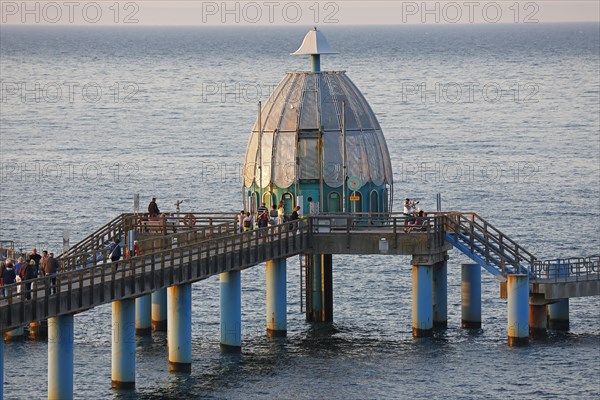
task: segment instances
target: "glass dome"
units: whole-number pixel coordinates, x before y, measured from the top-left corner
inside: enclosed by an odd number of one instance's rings
[[[256,121],[247,146],[244,167],[244,185],[248,188],[253,186],[264,188],[271,186],[286,188],[295,183],[310,180],[318,180],[333,188],[342,186],[344,165],[346,169],[346,179],[351,178],[361,186],[372,182],[375,186],[392,185],[392,167],[386,142],[376,116],[359,90],[343,71],[335,72],[289,72],[276,88],[262,109],[260,119]],[[342,118],[342,102],[344,106],[344,118]]]

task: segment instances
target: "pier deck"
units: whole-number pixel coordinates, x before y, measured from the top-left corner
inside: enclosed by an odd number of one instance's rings
[[[17,284],[7,285],[8,296],[0,300],[0,331],[6,331],[54,316],[76,313],[117,300],[138,297],[169,286],[196,282],[221,273],[246,269],[272,259],[284,258],[300,254],[359,254],[412,255],[412,265],[431,265],[445,259],[448,251],[453,245],[498,277],[501,282],[511,273],[526,273],[530,275],[530,289],[532,293],[543,294],[547,300],[600,294],[599,257],[541,262],[473,213],[440,213],[428,218],[418,227],[406,226],[405,217],[400,214],[372,215],[321,215],[239,234],[236,214],[197,215],[197,226],[182,226],[178,221],[150,227],[135,214],[123,214],[90,235],[60,256],[62,271],[54,276],[41,277],[21,284],[21,293],[17,293]],[[107,261],[106,243],[112,238],[125,236],[131,231],[137,232],[143,255],[114,262]],[[56,278],[56,294],[52,286],[52,278]],[[25,285],[30,283],[32,288],[28,292]]]

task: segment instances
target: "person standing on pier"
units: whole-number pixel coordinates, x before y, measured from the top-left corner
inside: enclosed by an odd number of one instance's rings
[[[40,269],[41,275],[42,277],[46,275],[46,271],[48,262],[48,254],[47,250],[43,250],[42,253],[40,264]]]
[[[109,257],[110,258],[112,262],[117,262],[121,257],[121,247],[119,243],[119,239],[120,238],[116,237],[114,239],[114,243],[111,250]],[[115,268],[117,271],[118,267],[118,263],[116,263]]]
[[[24,286],[25,297],[28,299],[31,299],[31,286],[32,284],[30,280],[35,278],[35,261],[32,259],[25,262],[20,272],[21,281],[25,281]]]
[[[259,221],[262,214],[264,213],[268,213],[269,210],[268,209],[265,202],[262,202],[260,207],[258,207],[257,213],[256,220]]]
[[[14,271],[14,266],[11,259],[6,259],[4,266],[2,270],[0,278],[2,279],[2,285],[5,286],[15,283],[16,275]],[[5,287],[3,291],[4,297],[8,297],[8,289]]]
[[[58,261],[54,258],[54,254],[50,253],[46,260],[44,267],[44,274],[47,276],[51,276],[51,293],[56,294],[56,278],[55,276],[57,272],[58,268]],[[47,251],[42,252],[47,255]]]
[[[35,265],[33,269],[34,273],[34,278],[37,278],[39,273],[40,263],[42,257],[38,254],[36,248],[33,248],[30,257],[30,259],[34,261]]]
[[[246,212],[246,215],[243,221],[243,228],[244,232],[246,232],[252,230],[252,224],[253,222],[251,216],[250,217],[250,212]]]
[[[278,224],[282,224],[285,222],[284,219],[284,212],[285,214],[284,207],[284,202],[285,201],[281,200],[278,205],[277,212],[278,210]]]
[[[150,220],[151,219],[156,218],[160,215],[160,211],[158,207],[156,202],[156,198],[153,197],[151,201],[148,206],[148,211]]]
[[[274,205],[273,203],[272,208],[269,214],[269,221],[271,225],[276,225],[278,221],[278,213],[275,203]]]
[[[295,206],[293,210],[291,215],[290,218],[291,221],[294,221],[299,219],[299,211],[301,207],[299,206]]]

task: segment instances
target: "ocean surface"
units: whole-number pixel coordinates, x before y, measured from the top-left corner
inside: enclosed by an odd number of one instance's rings
[[[236,211],[241,209],[240,169],[259,99],[264,102],[286,71],[309,70],[309,59],[288,55],[297,49],[309,27],[210,27],[164,28],[0,26],[0,236],[27,251],[33,246],[60,252],[64,230],[73,244],[121,213],[133,210],[133,194],[140,193],[142,210],[153,195],[162,210],[174,210],[174,201],[184,199],[182,211]],[[398,211],[405,196],[417,199],[425,210],[435,209],[435,195],[441,192],[444,210],[475,211],[541,259],[600,254],[600,30],[597,24],[560,24],[363,27],[323,27],[323,31],[339,55],[322,57],[323,70],[344,70],[365,95],[383,128],[395,172],[394,207]],[[193,285],[193,365],[191,374],[169,374],[165,334],[154,333],[151,339],[138,339],[136,391],[117,391],[110,388],[111,307],[102,306],[75,317],[75,397],[95,399],[228,398],[414,398],[591,399],[600,397],[600,297],[571,299],[571,330],[513,349],[506,345],[506,301],[499,298],[499,285],[490,274],[483,274],[483,330],[468,331],[460,329],[460,264],[468,260],[454,250],[448,263],[449,329],[430,339],[414,340],[411,335],[411,277],[409,257],[371,256],[334,256],[334,325],[326,327],[306,323],[301,311],[298,258],[288,260],[288,338],[275,340],[265,337],[264,265],[247,270],[242,274],[243,352],[238,355],[223,354],[219,348],[219,294],[217,277]],[[6,343],[4,395],[8,399],[47,397],[47,346],[46,342]]]

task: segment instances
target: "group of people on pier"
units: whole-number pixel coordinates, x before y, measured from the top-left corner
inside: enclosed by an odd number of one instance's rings
[[[406,198],[404,203],[403,210],[403,214],[405,217],[405,232],[409,232],[417,230],[425,230],[427,223],[427,214],[422,210],[417,208],[418,201],[412,201],[408,198]]]
[[[17,293],[22,293],[27,299],[31,299],[31,284],[30,280],[42,276],[51,276],[51,292],[56,293],[56,278],[54,277],[59,269],[59,263],[52,252],[49,253],[47,250],[43,250],[41,255],[37,253],[37,249],[33,248],[31,253],[26,253],[24,259],[21,255],[14,264],[12,259],[8,258],[2,263],[0,273],[0,297],[9,297],[8,285],[24,282],[23,284],[17,286]]]
[[[238,216],[239,233],[241,233],[249,231],[255,228],[259,229],[268,227],[299,219],[299,214],[300,206],[295,206],[290,216],[286,214],[284,201],[280,201],[278,205],[273,204],[270,211],[266,206],[266,202],[262,202],[260,208],[259,206],[254,216],[249,211],[241,210]]]

